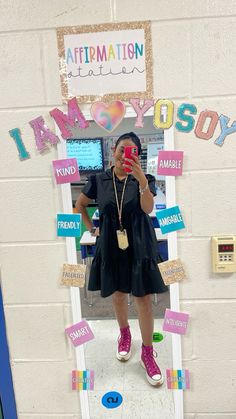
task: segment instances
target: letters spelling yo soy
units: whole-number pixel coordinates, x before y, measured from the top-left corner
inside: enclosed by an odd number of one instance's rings
[[[220,124],[221,132],[219,136],[214,142],[214,145],[223,146],[226,136],[236,132],[236,120],[228,127],[230,118],[222,114],[219,116],[216,111],[206,110],[201,112],[195,127],[195,121],[194,117],[197,113],[197,109],[194,104],[184,103],[178,107],[177,114],[178,121],[175,123],[175,127],[179,132],[188,133],[194,129],[195,136],[204,140],[211,139],[215,131],[218,121]],[[154,100],[146,99],[141,107],[140,103],[140,99],[130,99],[130,103],[133,107],[137,115],[135,127],[139,128],[143,128],[143,117],[148,110],[154,105],[154,115],[153,123],[156,128],[167,129],[171,127],[173,123],[174,105],[172,101],[165,99],[158,99],[154,104]],[[75,96],[67,102],[68,110],[67,115],[57,108],[50,111],[50,116],[54,119],[60,130],[62,138],[66,139],[74,137],[71,128],[75,128],[76,122],[81,129],[86,129],[89,125],[89,121],[86,120],[79,107]],[[41,152],[48,148],[47,141],[52,145],[56,145],[60,140],[46,125],[42,115],[29,122],[34,132],[37,151]],[[19,128],[15,128],[8,131],[11,137],[12,137],[16,145],[19,155],[19,159],[23,161],[30,158],[30,154],[26,149],[22,139],[21,133]],[[210,121],[206,131],[203,130],[207,120]]]

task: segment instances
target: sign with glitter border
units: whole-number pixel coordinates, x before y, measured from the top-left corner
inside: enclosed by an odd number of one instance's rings
[[[153,96],[153,71],[151,35],[151,21],[137,21],[133,22],[105,23],[106,24],[65,27],[57,28],[58,51],[62,93],[63,101],[65,102],[75,96],[79,102],[91,102],[100,98],[106,101],[115,99],[126,100],[135,97],[143,99]]]

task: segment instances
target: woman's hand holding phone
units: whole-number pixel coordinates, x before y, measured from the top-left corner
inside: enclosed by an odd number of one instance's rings
[[[132,171],[132,162],[135,161],[134,158],[135,156],[138,157],[138,148],[135,146],[125,146],[124,149],[124,158],[125,160],[124,165],[124,169],[127,173],[131,173]]]
[[[146,182],[146,178],[144,173],[141,167],[140,162],[138,156],[138,151],[137,147],[133,146],[127,146],[127,149],[132,149],[136,148],[136,156],[135,154],[130,152],[130,150],[126,151],[125,152],[126,146],[124,149],[125,162],[124,166],[124,170],[133,175],[140,184],[145,184]],[[129,157],[126,156],[128,155]]]

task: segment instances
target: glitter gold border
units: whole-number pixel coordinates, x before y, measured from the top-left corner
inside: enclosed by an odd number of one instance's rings
[[[102,100],[106,102],[113,100],[122,100],[127,101],[131,98],[138,98],[142,99],[149,98],[153,98],[153,71],[152,48],[151,25],[151,21],[135,21],[133,22],[107,23],[103,24],[65,27],[56,28],[57,36],[59,63],[59,67],[61,83],[62,99],[64,103],[65,103],[75,95],[71,96],[68,92],[68,87],[66,73],[65,51],[64,46],[64,35],[84,33],[94,33],[98,32],[123,30],[132,29],[144,29],[145,47],[146,82],[146,92],[132,92],[116,93],[100,95],[89,95],[77,96],[77,101],[80,103],[84,102],[91,103],[95,101]]]

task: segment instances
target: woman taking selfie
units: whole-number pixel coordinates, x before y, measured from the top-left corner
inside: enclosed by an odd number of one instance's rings
[[[141,153],[141,142],[135,133],[131,132],[119,137],[115,145],[113,157],[115,166],[100,174],[90,176],[89,180],[83,189],[76,203],[77,210],[82,214],[83,222],[91,233],[97,237],[95,254],[92,264],[89,279],[88,290],[92,291],[101,290],[101,297],[107,297],[112,295],[112,301],[115,313],[120,329],[120,335],[118,340],[117,359],[121,361],[127,361],[131,355],[131,334],[128,322],[128,292],[133,295],[138,316],[140,329],[142,337],[141,364],[146,370],[147,379],[150,384],[157,386],[163,384],[163,376],[155,360],[155,352],[152,345],[154,323],[151,294],[164,292],[168,290],[163,281],[157,266],[162,260],[158,251],[158,244],[149,214],[153,209],[154,202],[153,198],[156,194],[154,177],[150,175],[145,175],[141,167],[138,157],[133,154],[129,158],[125,158],[125,147],[130,146],[136,150],[139,157]],[[94,228],[86,208],[93,199],[97,199],[99,210],[99,228]]]

